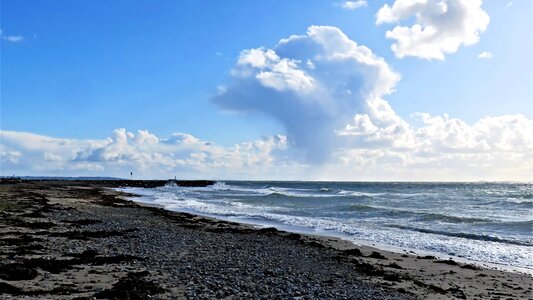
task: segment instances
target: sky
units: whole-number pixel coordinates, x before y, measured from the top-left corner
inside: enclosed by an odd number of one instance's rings
[[[75,176],[108,176],[127,177],[133,171],[136,178],[182,178],[278,180],[413,180],[422,181],[533,180],[533,2],[522,0],[253,1],[78,1],[58,0],[36,1],[1,1],[0,175]]]

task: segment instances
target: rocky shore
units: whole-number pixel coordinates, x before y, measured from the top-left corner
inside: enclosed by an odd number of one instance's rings
[[[89,299],[306,299],[413,299],[420,298],[443,299],[526,299],[532,297],[532,279],[530,275],[494,270],[448,260],[438,260],[430,256],[418,257],[408,253],[398,254],[366,247],[358,247],[334,238],[307,236],[279,231],[272,228],[258,228],[181,213],[168,212],[158,208],[140,206],[124,199],[127,195],[109,189],[119,183],[80,181],[24,181],[0,183],[0,298]]]

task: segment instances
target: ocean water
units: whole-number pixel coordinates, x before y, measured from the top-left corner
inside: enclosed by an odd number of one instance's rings
[[[359,244],[374,245],[392,250],[411,250],[417,253],[430,253],[442,257],[462,258],[469,261],[494,264],[529,271],[533,270],[533,183],[412,183],[346,182],[261,182],[227,181],[217,183],[213,186],[202,188],[180,187],[171,185],[154,189],[130,188],[120,190],[142,195],[131,200],[152,205],[157,205],[169,210],[188,212],[239,222],[271,226],[284,230],[341,237]]]

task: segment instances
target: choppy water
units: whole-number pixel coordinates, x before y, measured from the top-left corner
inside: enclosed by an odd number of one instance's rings
[[[274,226],[287,230],[338,236],[357,242],[376,243],[398,249],[407,249],[465,258],[469,260],[523,268],[533,270],[533,183],[392,183],[298,182],[219,182],[213,186],[204,188],[192,188],[169,186],[152,189],[132,188],[123,190],[144,196],[132,200],[164,207],[169,210],[183,211],[212,216],[234,221]]]

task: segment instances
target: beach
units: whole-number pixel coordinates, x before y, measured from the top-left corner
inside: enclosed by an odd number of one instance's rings
[[[412,253],[396,253],[365,246],[358,246],[337,238],[284,232],[274,229],[241,224],[179,212],[172,212],[156,207],[142,206],[126,199],[136,196],[111,189],[118,186],[107,182],[71,181],[24,181],[0,184],[0,294],[2,298],[107,299],[240,299],[283,299],[287,298],[316,299],[527,299],[532,297],[532,275],[486,268],[450,260],[440,260],[432,256],[418,256]]]

